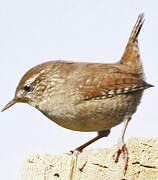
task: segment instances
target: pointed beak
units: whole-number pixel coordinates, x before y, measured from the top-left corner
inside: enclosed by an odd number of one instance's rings
[[[18,102],[17,99],[15,99],[15,98],[11,101],[6,105],[5,105],[1,111],[2,112],[9,108],[13,105]]]

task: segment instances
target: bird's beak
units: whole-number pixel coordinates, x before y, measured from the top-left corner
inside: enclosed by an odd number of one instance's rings
[[[16,98],[15,98],[11,101],[6,105],[5,105],[1,111],[2,112],[9,108],[13,105],[18,102]]]

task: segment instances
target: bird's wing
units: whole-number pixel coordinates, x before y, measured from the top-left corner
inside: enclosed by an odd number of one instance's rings
[[[153,85],[148,84],[144,81],[138,78],[136,78],[132,76],[119,73],[114,73],[112,74],[105,74],[104,76],[100,77],[92,78],[88,78],[83,81],[81,81],[85,83],[80,84],[78,88],[80,93],[84,99],[84,100],[97,99],[104,99],[113,97],[117,95],[125,94],[130,93],[137,91],[143,90],[152,86]]]

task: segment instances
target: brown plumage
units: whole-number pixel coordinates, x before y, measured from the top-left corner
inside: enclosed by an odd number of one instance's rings
[[[56,123],[68,129],[79,131],[97,131],[99,135],[95,138],[76,149],[76,150],[81,151],[85,147],[100,138],[108,135],[112,127],[124,121],[124,126],[118,143],[121,150],[124,145],[124,134],[128,123],[140,102],[141,97],[144,90],[152,86],[144,81],[143,70],[140,58],[138,44],[138,35],[144,22],[143,18],[143,14],[140,14],[136,23],[133,29],[124,53],[120,61],[113,64],[91,63],[83,63],[60,61],[52,61],[36,66],[27,72],[22,79],[19,84],[16,91],[15,97],[9,104],[5,106],[3,110],[8,108],[17,102],[25,102],[35,107],[50,119]]]

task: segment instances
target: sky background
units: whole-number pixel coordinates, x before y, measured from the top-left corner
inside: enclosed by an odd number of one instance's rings
[[[139,37],[140,50],[147,81],[156,86],[145,91],[142,102],[137,111],[134,115],[126,131],[126,140],[131,137],[144,137],[151,138],[157,137],[158,119],[158,87],[158,54],[158,4],[156,0],[118,0],[120,1],[112,0],[42,0],[13,0],[0,1],[0,80],[1,84],[0,103],[0,109],[14,97],[15,89],[24,73],[34,66],[43,62],[50,60],[64,60],[112,63],[120,59],[125,47],[131,31],[140,12],[144,12],[146,20]],[[18,179],[20,169],[25,159],[30,153],[48,154],[58,154],[66,152],[75,148],[96,135],[96,132],[87,133],[71,131],[60,127],[45,117],[36,109],[28,105],[18,103],[8,110],[0,114],[0,179],[6,180],[10,179],[14,180]],[[122,128],[122,124],[113,128],[108,138],[103,138],[86,149],[110,147],[116,143]]]

